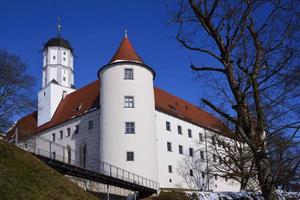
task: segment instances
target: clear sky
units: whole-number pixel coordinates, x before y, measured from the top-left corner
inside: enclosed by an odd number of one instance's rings
[[[170,18],[166,5],[177,1],[153,0],[117,0],[113,1],[107,0],[21,0],[1,0],[0,5],[1,9],[0,16],[0,48],[19,55],[28,65],[29,71],[37,80],[35,88],[36,92],[40,89],[41,85],[42,67],[42,56],[41,51],[45,42],[50,38],[56,36],[57,17],[60,16],[62,20],[62,36],[69,41],[75,50],[75,87],[79,88],[97,79],[97,70],[108,62],[115,52],[121,41],[124,35],[124,30],[128,28],[128,36],[136,50],[146,63],[156,71],[157,75],[154,85],[159,87],[187,100],[198,105],[200,97],[206,93],[204,88],[199,81],[195,80],[195,76],[189,67],[192,62],[203,64],[207,63],[206,57],[193,54],[181,47],[175,39],[177,28],[175,25],[168,25]]]

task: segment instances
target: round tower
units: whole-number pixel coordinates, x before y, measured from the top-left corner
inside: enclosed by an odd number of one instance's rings
[[[100,148],[101,160],[108,163],[137,174],[146,178],[156,181],[158,176],[157,165],[156,130],[155,121],[155,110],[153,80],[155,77],[155,73],[153,69],[146,65],[138,55],[131,44],[126,33],[117,51],[108,64],[102,67],[98,72],[98,76],[100,80],[100,116],[100,129],[101,135]]]

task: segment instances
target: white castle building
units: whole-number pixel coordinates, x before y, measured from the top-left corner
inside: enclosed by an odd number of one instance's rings
[[[156,75],[154,70],[144,62],[134,49],[126,34],[118,49],[108,63],[99,69],[98,74],[99,79],[79,89],[74,88],[74,73],[76,69],[74,65],[73,49],[68,41],[59,36],[51,39],[44,44],[43,53],[42,78],[42,88],[38,94],[38,110],[18,120],[13,129],[8,135],[9,139],[21,142],[36,136],[67,147],[66,158],[79,161],[81,166],[95,170],[99,170],[101,161],[105,162],[158,182],[160,188],[178,188],[189,189],[188,185],[182,174],[184,170],[188,171],[190,177],[195,176],[193,169],[182,169],[182,164],[188,159],[204,157],[212,158],[205,149],[210,148],[211,142],[215,135],[220,135],[226,140],[225,134],[221,131],[222,123],[219,119],[194,105],[159,88],[152,86]],[[239,185],[231,180],[226,180],[220,177],[204,174],[207,164],[204,160],[200,165],[202,183],[204,190],[222,191],[239,191]],[[50,150],[54,156],[61,154],[54,148]],[[69,150],[73,149],[75,153]]]

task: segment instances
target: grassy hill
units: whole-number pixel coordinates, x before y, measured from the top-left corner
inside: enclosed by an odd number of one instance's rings
[[[83,190],[75,184],[71,182],[65,177],[52,169],[36,158],[29,153],[12,145],[0,139],[0,199],[4,199],[9,200],[18,199],[39,200],[37,199],[46,200],[54,199],[65,200],[95,200],[97,198]]]

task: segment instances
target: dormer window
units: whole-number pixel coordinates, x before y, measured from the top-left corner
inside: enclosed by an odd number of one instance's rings
[[[129,79],[130,80],[134,79],[133,76],[133,69],[125,68],[124,71],[124,79]]]

